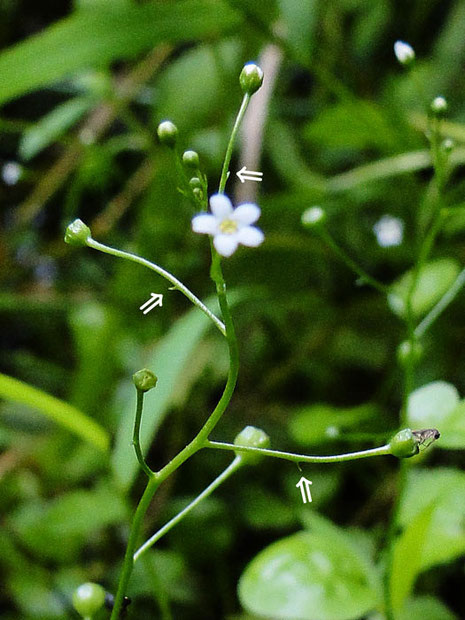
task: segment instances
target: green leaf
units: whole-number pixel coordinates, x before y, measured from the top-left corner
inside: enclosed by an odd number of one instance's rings
[[[400,507],[399,518],[399,526],[407,527],[432,504],[433,510],[430,523],[425,538],[421,555],[420,569],[425,570],[437,564],[448,562],[462,555],[465,551],[465,523],[463,517],[465,513],[465,473],[451,468],[437,468],[433,469],[413,469],[408,472],[406,491]]]
[[[377,605],[378,593],[373,581],[374,566],[367,559],[350,535],[331,524],[323,523],[321,517],[313,532],[301,532],[275,542],[258,554],[248,566],[239,581],[239,596],[242,604],[249,612],[272,619],[281,620],[346,620],[362,617]]]
[[[442,620],[457,620],[457,616],[450,611],[440,600],[431,596],[420,596],[408,600],[402,609],[395,615],[395,620],[423,620],[427,619]]]
[[[13,46],[0,54],[0,104],[47,84],[54,82],[80,69],[98,65],[103,65],[119,59],[130,59],[162,42],[179,42],[219,35],[222,31],[237,28],[239,24],[239,16],[223,2],[208,0],[185,0],[177,3],[162,3],[155,1],[142,4],[98,3],[93,7],[83,9],[51,26],[47,30]]]
[[[142,449],[144,454],[152,442],[156,431],[176,398],[179,384],[183,383],[183,389],[187,389],[183,375],[185,369],[202,337],[211,324],[206,314],[193,307],[186,315],[177,321],[169,331],[158,343],[146,359],[141,361],[140,368],[145,366],[155,372],[158,378],[157,387],[146,394],[140,434]],[[120,394],[116,406],[122,416],[117,435],[115,448],[112,460],[115,473],[119,483],[125,488],[130,485],[138,471],[138,465],[131,442],[133,429],[135,405],[135,390],[132,382],[128,381],[122,394]],[[230,295],[230,305],[237,301],[238,296]],[[213,298],[209,298],[205,304],[213,304]],[[191,380],[196,377],[190,373]]]
[[[399,537],[395,543],[392,570],[390,578],[390,594],[392,606],[394,610],[399,610],[413,589],[414,583],[417,576],[421,570],[423,549],[425,545],[429,530],[434,509],[434,503],[431,503],[410,522],[408,526]]]
[[[435,381],[415,390],[409,397],[408,410],[408,420],[411,427],[416,429],[429,428],[436,428],[440,431],[441,437],[437,447],[454,449],[465,448],[465,401],[460,401],[458,392],[454,386],[442,381]]]
[[[347,408],[339,408],[326,404],[321,403],[299,409],[294,413],[289,426],[290,433],[294,440],[301,445],[306,446],[332,440],[338,437],[346,431],[354,429],[360,430],[360,424],[368,419],[376,417],[377,413],[377,408],[371,404],[366,404],[355,407]]]
[[[91,99],[82,97],[73,99],[55,107],[50,113],[44,116],[36,123],[24,132],[19,144],[19,156],[24,160],[28,160],[32,158],[63,135],[72,126],[92,107],[93,103]]]
[[[419,318],[428,312],[442,297],[452,285],[460,271],[460,267],[456,260],[446,258],[442,258],[426,263],[418,276],[418,280],[412,295],[412,310],[415,317]],[[405,317],[406,313],[406,303],[410,288],[412,284],[413,270],[410,270],[399,278],[391,287],[391,292],[388,296],[388,302],[392,311],[399,316]]]
[[[44,392],[21,381],[0,373],[0,396],[9,400],[26,405],[38,410],[47,417],[103,451],[107,451],[109,447],[109,436],[106,430],[93,420],[76,408]]]

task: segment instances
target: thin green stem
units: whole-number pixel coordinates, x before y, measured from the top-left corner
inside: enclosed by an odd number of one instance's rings
[[[137,402],[132,443],[138,460],[141,467],[148,477],[152,477],[154,473],[147,464],[141,450],[140,443],[140,429],[143,407],[143,403],[145,391],[137,389]]]
[[[236,456],[229,466],[189,504],[185,508],[169,521],[146,541],[134,554],[134,562],[135,562],[161,538],[183,519],[202,501],[210,495],[224,482],[234,473],[238,470],[242,463],[241,456]]]
[[[110,618],[110,620],[119,620],[123,600],[133,568],[133,556],[140,533],[143,519],[154,494],[161,482],[156,475],[152,475],[149,479],[145,490],[135,512],[126,549],[114,604]]]
[[[244,96],[231,133],[224,160],[220,179],[218,193],[223,194],[228,178],[229,167],[234,145],[239,129],[241,123],[246,110],[250,101],[250,96],[247,92]]]
[[[328,230],[323,226],[316,229],[320,236],[324,241],[337,255],[348,267],[351,270],[365,283],[367,283],[381,293],[385,294],[389,291],[389,287],[379,282],[367,273],[352,259],[346,253],[337,243],[330,234]]]
[[[414,331],[414,335],[418,339],[422,337],[434,322],[454,299],[465,284],[465,267],[459,274],[454,282],[448,290],[421,322],[419,324]]]
[[[205,443],[205,448],[210,448],[224,450],[233,450],[237,452],[255,453],[260,455],[278,458],[298,463],[334,463],[371,457],[391,454],[391,448],[389,444],[384,445],[377,448],[330,456],[312,456],[254,447],[241,447],[234,444],[207,440]]]
[[[226,336],[226,328],[222,321],[189,290],[186,286],[170,273],[161,267],[154,263],[136,255],[110,247],[98,242],[89,237],[86,244],[90,247],[99,251],[140,264],[148,268],[157,273],[169,281],[177,289],[181,292],[196,306],[205,313],[223,335]]]

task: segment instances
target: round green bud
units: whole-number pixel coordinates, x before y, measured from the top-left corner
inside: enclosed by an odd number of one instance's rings
[[[441,147],[444,153],[448,154],[452,152],[452,151],[455,147],[455,143],[452,139],[448,138],[445,138],[441,144]]]
[[[318,206],[314,206],[305,210],[302,215],[301,220],[303,225],[308,228],[315,228],[324,224],[326,220],[326,212],[322,208]]]
[[[203,196],[203,190],[197,187],[193,189],[193,193],[194,195],[198,200],[202,200]]]
[[[262,69],[257,65],[253,63],[247,63],[243,68],[240,75],[239,80],[241,88],[244,94],[252,95],[262,86],[263,80],[264,75]]]
[[[419,453],[419,443],[414,434],[410,428],[407,428],[400,431],[391,439],[389,443],[392,455],[401,458],[409,458]]]
[[[157,128],[157,135],[160,143],[170,147],[174,147],[176,143],[178,131],[176,126],[170,120],[165,120],[160,123]]]
[[[73,605],[76,611],[84,618],[90,618],[96,614],[103,606],[105,601],[105,591],[103,587],[98,584],[89,582],[81,585],[74,591],[72,598]]]
[[[182,157],[182,161],[184,165],[188,168],[195,170],[199,168],[200,163],[199,156],[197,152],[192,150],[188,150],[183,153]]]
[[[146,392],[150,390],[156,386],[158,380],[155,374],[150,370],[145,368],[136,372],[133,376],[133,381],[136,388],[142,392]]]
[[[202,189],[202,184],[201,180],[197,177],[192,177],[189,182],[189,184],[193,190],[194,189],[197,188]]]
[[[236,437],[234,441],[234,445],[238,446],[260,448],[268,448],[270,445],[270,437],[262,430],[253,426],[246,426]],[[262,459],[261,455],[250,452],[246,452],[236,451],[235,453],[240,456],[245,464],[256,464]]]
[[[70,224],[68,226],[65,233],[64,240],[67,244],[74,246],[86,246],[87,240],[91,238],[91,231],[89,227],[80,219],[76,219]]]
[[[437,96],[432,102],[430,108],[432,113],[437,116],[443,116],[447,112],[448,106],[447,100],[442,96]]]
[[[400,365],[404,367],[411,363],[413,364],[419,361],[423,355],[424,350],[423,346],[420,342],[416,341],[412,342],[407,339],[399,344],[397,351],[397,358]]]

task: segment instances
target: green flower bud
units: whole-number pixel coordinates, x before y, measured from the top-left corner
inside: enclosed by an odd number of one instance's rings
[[[167,120],[160,123],[157,128],[157,135],[160,143],[170,147],[174,147],[176,143],[178,131],[176,126],[171,121]]]
[[[448,154],[452,152],[452,151],[455,147],[455,143],[452,139],[448,138],[445,138],[441,144],[441,147],[444,153]]]
[[[430,108],[432,113],[437,116],[440,117],[444,115],[447,112],[448,106],[447,100],[442,96],[437,96],[432,102]]]
[[[188,150],[183,153],[182,157],[182,161],[184,165],[188,168],[195,170],[199,168],[200,163],[198,153],[192,150]]]
[[[394,43],[394,52],[399,63],[405,66],[407,66],[413,63],[415,59],[415,52],[413,48],[407,43],[399,40]]]
[[[76,611],[84,618],[91,618],[103,607],[105,600],[105,591],[103,587],[98,584],[89,582],[81,585],[74,591],[72,598],[73,605]]]
[[[240,75],[239,80],[241,88],[244,94],[252,95],[262,86],[263,80],[264,75],[262,69],[257,65],[253,63],[247,63],[243,68]]]
[[[89,227],[80,219],[76,219],[68,226],[65,233],[64,240],[67,244],[74,246],[85,246],[89,238],[91,238],[91,231]]]
[[[253,426],[246,426],[236,437],[234,441],[234,445],[239,446],[259,448],[268,448],[270,445],[270,437],[262,430]],[[262,459],[261,455],[250,452],[235,451],[236,455],[240,455],[244,463],[249,464],[256,464]]]
[[[194,195],[198,200],[202,200],[203,196],[203,190],[197,187],[193,189],[193,193]]]
[[[194,189],[197,188],[202,189],[202,184],[201,180],[197,177],[192,177],[189,182],[189,184],[193,190]]]
[[[393,455],[399,458],[409,458],[419,453],[419,442],[410,428],[406,428],[398,432],[391,440],[389,444]]]
[[[150,370],[145,368],[136,372],[133,376],[133,381],[136,388],[142,392],[146,392],[150,390],[156,386],[158,380],[155,374]]]
[[[424,351],[423,346],[420,342],[416,341],[413,342],[413,347],[411,341],[407,340],[402,342],[401,342],[397,349],[397,358],[400,365],[404,367],[410,363],[414,363],[418,362],[421,358]]]
[[[325,223],[326,219],[326,212],[322,208],[318,206],[314,206],[305,210],[302,215],[301,220],[303,225],[308,228],[315,228],[321,226]]]

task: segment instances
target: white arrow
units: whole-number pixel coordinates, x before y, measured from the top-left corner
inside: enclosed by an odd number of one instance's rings
[[[239,170],[236,174],[242,183],[243,183],[247,180],[256,181],[260,182],[262,179],[263,174],[262,172],[252,171],[246,169],[246,166],[243,166],[241,170]]]
[[[304,504],[308,502],[311,503],[312,499],[310,489],[310,485],[312,485],[311,481],[302,476],[298,483],[297,482],[296,487],[300,487],[301,494],[302,496],[302,500]]]
[[[151,311],[151,310],[157,306],[162,306],[163,304],[163,295],[161,294],[151,293],[151,296],[148,301],[147,301],[142,305],[141,305],[139,309],[142,310],[144,315]]]

